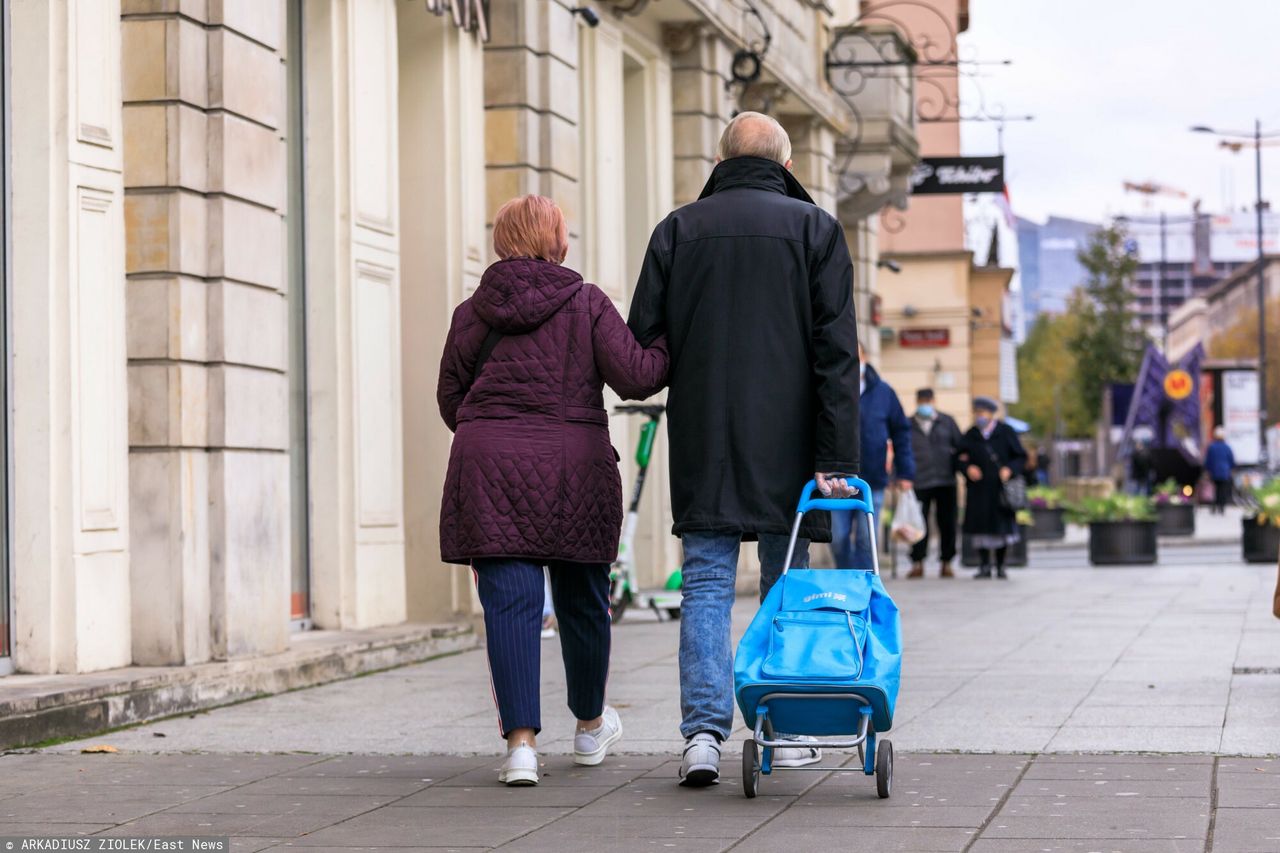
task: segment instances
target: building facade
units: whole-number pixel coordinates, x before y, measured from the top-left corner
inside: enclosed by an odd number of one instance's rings
[[[887,209],[881,217],[879,236],[881,256],[899,267],[897,274],[883,274],[875,280],[883,318],[871,357],[883,377],[895,388],[906,411],[913,411],[917,388],[934,388],[939,409],[965,418],[975,394],[1011,401],[1016,398],[1016,381],[1002,376],[1014,370],[1012,331],[1006,309],[1006,295],[1014,270],[977,263],[966,239],[964,196],[958,194],[913,196],[906,211]],[[957,58],[957,36],[969,27],[970,15],[968,0],[928,0],[918,3],[883,2],[866,4],[864,19],[882,15],[899,23],[929,60],[945,64]],[[957,156],[961,154],[959,74],[934,68],[926,85],[917,85],[920,152],[926,156]]]
[[[1077,255],[1086,248],[1092,235],[1101,229],[1097,224],[1051,215],[1043,224],[1019,217],[1016,221],[1019,267],[1024,316],[1029,327],[1041,313],[1060,314],[1066,311],[1072,292],[1086,281],[1087,274]]]
[[[137,664],[176,665],[272,654],[288,647],[297,629],[347,630],[468,615],[476,610],[470,573],[439,563],[437,515],[450,438],[435,409],[436,368],[450,317],[492,260],[489,227],[498,205],[523,192],[550,195],[564,208],[571,232],[568,262],[626,307],[650,230],[672,207],[695,199],[712,167],[720,130],[737,109],[759,108],[778,117],[793,136],[795,172],[821,205],[841,218],[854,257],[863,335],[868,334],[877,259],[877,215],[914,157],[913,117],[866,95],[863,180],[850,190],[839,163],[855,115],[826,79],[823,60],[833,40],[860,27],[858,4],[773,0],[752,16],[731,0],[672,3],[530,0],[10,0],[7,9],[6,263],[8,291],[8,480],[0,667],[34,673],[75,673]],[[654,459],[637,541],[643,582],[656,582],[681,560],[670,526],[663,435]],[[620,416],[610,423],[624,461],[639,426]],[[758,59],[759,75],[742,74],[744,55]]]

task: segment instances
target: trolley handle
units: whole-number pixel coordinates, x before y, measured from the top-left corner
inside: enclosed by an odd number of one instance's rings
[[[801,515],[813,510],[844,511],[860,511],[874,516],[874,510],[870,502],[871,489],[865,481],[857,477],[846,477],[847,484],[856,489],[859,497],[836,498],[832,497],[814,497],[815,493],[819,494],[816,480],[810,480],[803,488],[796,512]]]
[[[802,520],[806,513],[813,510],[844,511],[861,511],[868,515],[869,544],[872,557],[872,573],[879,575],[879,558],[875,532],[875,512],[872,503],[872,490],[863,479],[856,477],[845,477],[847,484],[856,489],[860,497],[839,498],[823,497],[813,497],[818,488],[816,480],[811,480],[803,487],[797,507],[781,575],[786,575],[790,568],[797,543]]]

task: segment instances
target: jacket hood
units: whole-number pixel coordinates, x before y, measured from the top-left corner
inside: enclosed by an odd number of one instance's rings
[[[791,172],[779,163],[763,158],[744,156],[721,161],[713,170],[699,197],[703,199],[721,190],[742,187],[771,190],[808,203],[814,203],[811,197]]]
[[[506,334],[522,334],[536,329],[559,310],[581,287],[583,280],[580,274],[563,266],[538,259],[516,258],[494,263],[486,270],[472,299],[476,313],[490,327]]]

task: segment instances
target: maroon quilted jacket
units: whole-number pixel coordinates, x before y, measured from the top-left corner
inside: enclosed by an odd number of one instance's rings
[[[605,564],[616,559],[623,512],[618,460],[610,441],[602,388],[605,382],[625,399],[644,399],[663,387],[669,362],[664,339],[645,349],[638,344],[607,295],[570,269],[540,260],[512,259],[489,266],[475,294],[455,310],[442,358],[437,396],[442,418],[454,433],[441,510],[441,548],[444,561],[465,564],[479,557],[509,557]],[[491,327],[504,333],[472,385],[478,354]]]

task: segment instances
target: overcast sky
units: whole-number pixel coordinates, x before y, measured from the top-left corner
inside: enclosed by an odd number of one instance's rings
[[[1099,222],[1120,213],[1143,213],[1144,197],[1124,192],[1122,182],[1153,180],[1201,198],[1206,213],[1252,206],[1254,195],[1253,151],[1223,151],[1210,136],[1188,132],[1189,125],[1205,124],[1229,130],[1252,129],[1254,117],[1262,117],[1264,129],[1280,130],[1280,0],[971,0],[971,27],[961,38],[962,58],[1011,59],[1011,67],[983,67],[981,83],[988,104],[1010,115],[1034,114],[1035,121],[1007,123],[1004,135],[1007,177],[1015,213],[1041,221],[1050,213]],[[969,122],[962,124],[964,154],[997,154],[996,124]],[[1280,147],[1263,148],[1264,198],[1280,200]],[[1190,200],[1156,198],[1150,211],[1188,212]],[[963,92],[971,104],[976,94],[968,85]]]

